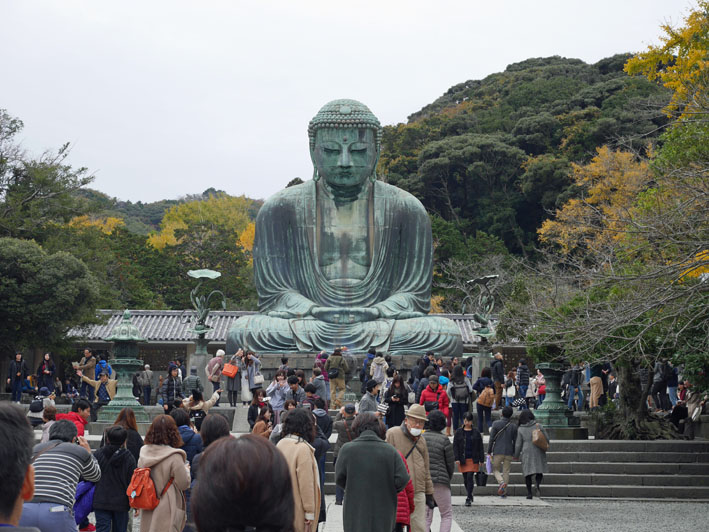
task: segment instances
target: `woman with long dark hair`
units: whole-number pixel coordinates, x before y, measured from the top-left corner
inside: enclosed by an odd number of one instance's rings
[[[266,406],[262,407],[257,418],[255,423],[252,429],[252,433],[263,437],[268,439],[270,437],[272,430],[272,413],[267,404]]]
[[[247,413],[247,420],[249,424],[250,429],[253,429],[258,417],[260,410],[265,407],[268,406],[265,400],[266,395],[266,391],[261,388],[260,389],[254,390],[253,397]]]
[[[277,447],[284,455],[289,468],[295,503],[295,510],[292,529],[296,532],[302,532],[315,529],[320,512],[321,497],[318,467],[312,444],[316,435],[315,423],[312,414],[304,408],[296,408],[285,415],[282,424],[282,439],[278,442]]]
[[[405,408],[408,404],[408,391],[401,376],[402,375],[396,374],[393,379],[390,386],[385,395],[385,401],[389,408],[386,417],[386,424],[388,428],[399,426],[403,423],[405,416]]]
[[[469,404],[472,392],[472,385],[470,381],[465,375],[463,368],[459,365],[455,365],[453,368],[451,381],[449,383],[447,391],[449,397],[452,410],[452,420],[453,430],[457,431],[463,420],[465,414],[469,408]]]
[[[126,442],[126,446],[137,462],[139,458],[141,449],[144,444],[143,440],[138,430],[136,419],[134,412],[131,408],[125,406],[119,413],[113,424],[123,427],[128,433]],[[100,443],[100,447],[103,447],[105,443],[105,434]]]
[[[231,407],[236,407],[238,402],[238,397],[241,387],[241,375],[237,374],[232,377],[227,377],[226,382],[227,380],[226,388],[228,395],[229,403]],[[239,359],[237,353],[231,356],[229,363],[233,365],[238,366]]]
[[[484,461],[484,447],[481,433],[473,426],[474,418],[472,412],[468,412],[464,417],[463,426],[456,431],[454,437],[453,446],[455,461],[457,462],[459,471],[462,473],[467,496],[465,503],[466,506],[471,506],[473,499],[473,492],[475,484],[475,473],[479,471],[481,466]]]
[[[260,532],[293,532],[294,510],[300,502],[294,495],[287,461],[275,447],[262,438],[254,435],[245,435],[239,438],[222,438],[210,445],[203,455],[200,474],[208,481],[197,483],[192,498],[192,507],[198,532],[217,532],[253,530]]]
[[[50,393],[54,392],[55,387],[54,382],[54,376],[56,372],[56,367],[54,362],[51,357],[50,353],[45,353],[43,359],[38,368],[36,373],[37,377],[37,388],[40,389],[46,386]]]
[[[255,353],[251,351],[245,351],[239,360],[239,370],[241,374],[242,402],[246,405],[250,399],[247,399],[249,395],[254,396],[257,389],[261,389],[263,384],[256,384],[255,379],[260,373],[261,362]]]

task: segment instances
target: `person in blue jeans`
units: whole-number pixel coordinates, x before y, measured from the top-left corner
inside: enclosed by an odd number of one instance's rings
[[[26,362],[22,357],[22,353],[18,352],[15,357],[15,360],[11,361],[9,366],[8,373],[7,383],[11,385],[11,399],[13,402],[20,403],[22,396],[23,384],[29,372]]]
[[[582,363],[580,363],[572,368],[569,380],[569,391],[568,408],[573,410],[574,398],[576,394],[576,391],[578,391],[577,411],[583,411],[584,395],[581,387],[584,381],[584,368]]]
[[[520,359],[517,369],[516,376],[516,383],[519,389],[519,396],[526,399],[526,397],[529,385],[529,369],[526,363],[526,359]],[[526,401],[525,404],[519,407],[520,410],[527,409]]]
[[[124,427],[116,425],[106,430],[105,437],[106,444],[96,451],[94,455],[101,469],[101,477],[95,488],[93,504],[96,520],[96,532],[126,532],[129,519],[130,506],[126,491],[130,483],[136,464],[135,458],[125,446],[128,435],[127,431]]]
[[[512,407],[515,399],[516,394],[516,390],[515,371],[511,370],[508,374],[506,380],[504,384],[506,393],[505,400],[505,406],[509,406]]]

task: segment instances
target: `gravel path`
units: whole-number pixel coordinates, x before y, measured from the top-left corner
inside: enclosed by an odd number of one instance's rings
[[[694,531],[705,530],[709,521],[709,504],[705,503],[625,501],[557,501],[549,500],[550,506],[527,507],[511,506],[507,507],[483,506],[468,508],[454,505],[454,520],[464,531],[483,530],[487,532],[503,532],[533,530],[541,530],[546,532],[582,530],[586,532],[629,532],[655,530],[683,530]]]

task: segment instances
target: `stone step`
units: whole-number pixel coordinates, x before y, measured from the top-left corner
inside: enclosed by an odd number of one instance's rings
[[[592,474],[585,475],[579,474],[565,474],[549,473],[544,475],[544,482],[553,485],[579,485],[588,486],[592,485],[635,486],[709,486],[709,475],[681,475],[677,474],[657,475]],[[510,476],[510,483],[524,485],[525,481],[521,472],[512,472]],[[452,485],[463,485],[463,476],[459,473],[455,473],[451,481]],[[326,472],[325,483],[334,483],[334,472]],[[495,483],[494,478],[491,483]]]
[[[631,454],[638,453],[663,453],[667,452],[676,453],[709,453],[709,440],[666,440],[646,441],[592,440],[551,440],[549,454],[570,453],[627,453]],[[489,440],[486,435],[484,439],[485,449]],[[328,451],[330,456],[332,451]]]
[[[547,452],[547,460],[549,464],[558,463],[572,463],[570,464],[583,463],[602,462],[611,463],[643,463],[647,462],[654,463],[676,464],[683,463],[709,463],[709,452],[606,452],[603,451],[599,452]],[[328,461],[332,461],[332,455],[329,451],[327,457]]]
[[[603,452],[547,452],[547,461],[551,463],[554,462],[590,462],[594,461],[605,462],[663,462],[668,464],[681,463],[704,462],[709,462],[709,452]]]
[[[573,474],[584,475],[597,474],[620,475],[709,475],[709,463],[705,462],[679,463],[671,463],[661,462],[657,463],[645,462],[575,462],[557,463],[549,462],[548,467],[550,473],[559,474]],[[518,460],[511,464],[511,473],[518,473],[522,471],[522,465]],[[326,463],[326,472],[333,472],[334,468],[330,459]]]
[[[583,498],[633,498],[666,499],[670,498],[683,499],[709,499],[709,486],[674,487],[660,486],[629,486],[607,485],[559,485],[542,483],[542,497]],[[475,487],[474,496],[497,496],[497,485],[493,482],[484,487]],[[510,497],[526,497],[526,486],[519,484],[510,484],[507,492]],[[452,490],[452,496],[465,496],[465,488],[461,485],[453,485]],[[328,482],[325,486],[325,493],[331,495],[335,493],[335,485]]]

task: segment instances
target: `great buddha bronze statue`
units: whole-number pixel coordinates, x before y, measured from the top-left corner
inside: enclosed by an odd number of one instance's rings
[[[280,191],[266,201],[258,213],[253,251],[255,282],[259,298],[259,314],[238,318],[227,336],[227,350],[231,353],[242,347],[261,352],[312,352],[346,345],[351,352],[362,352],[371,347],[391,353],[420,353],[431,350],[441,354],[456,355],[463,352],[460,331],[451,320],[429,315],[432,275],[432,240],[430,220],[422,204],[409,193],[376,179],[376,167],[380,151],[382,130],[379,121],[365,105],[353,100],[337,100],[326,104],[309,124],[310,154],[315,168],[312,180]]]

